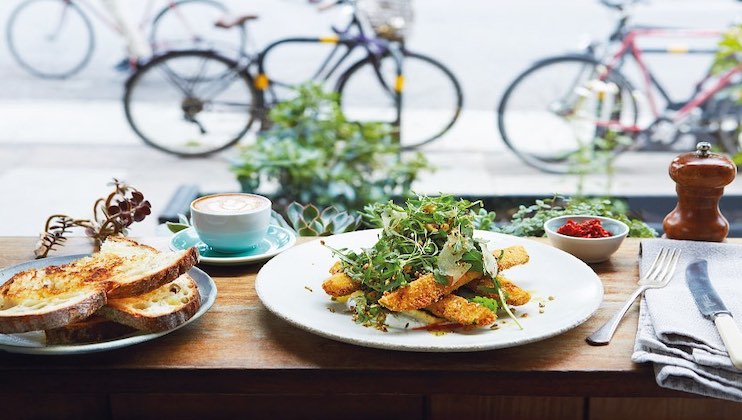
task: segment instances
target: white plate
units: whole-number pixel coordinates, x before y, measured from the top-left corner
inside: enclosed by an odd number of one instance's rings
[[[256,248],[237,254],[225,254],[215,251],[210,247],[201,241],[198,235],[192,227],[179,231],[172,236],[169,246],[171,250],[178,251],[196,246],[200,255],[199,262],[214,265],[240,265],[249,264],[266,260],[292,247],[296,241],[296,236],[291,230],[275,225],[271,225],[268,229],[267,234]]]
[[[209,275],[195,267],[187,272],[196,281],[201,297],[201,306],[194,316],[184,323],[173,329],[155,333],[139,333],[108,341],[96,343],[73,345],[46,345],[44,331],[39,331],[17,334],[0,334],[0,350],[16,353],[54,355],[80,354],[106,351],[121,348],[152,340],[170,333],[194,321],[203,315],[213,304],[217,294],[216,285]],[[85,256],[86,255],[71,255],[73,256],[55,257],[30,261],[0,270],[0,284],[5,284],[15,273],[30,269],[41,268],[52,265],[60,265]]]
[[[603,290],[602,282],[590,267],[571,255],[550,246],[526,239],[478,230],[475,236],[487,239],[491,248],[500,248],[512,245],[524,245],[530,256],[530,263],[503,272],[507,277],[532,294],[531,302],[517,308],[518,318],[524,329],[518,329],[512,320],[503,315],[497,322],[507,321],[496,330],[486,328],[436,335],[429,332],[394,329],[385,332],[355,324],[343,304],[332,302],[320,285],[329,276],[328,270],[336,259],[318,240],[303,244],[285,252],[268,262],[259,272],[256,279],[256,291],[263,304],[273,313],[291,323],[310,332],[332,339],[362,346],[406,351],[446,352],[478,351],[517,346],[555,336],[579,325],[592,316],[602,302]],[[371,246],[377,241],[379,230],[365,230],[323,238],[326,243],[336,249],[347,248],[355,250]],[[539,302],[545,305],[543,313],[539,313]]]

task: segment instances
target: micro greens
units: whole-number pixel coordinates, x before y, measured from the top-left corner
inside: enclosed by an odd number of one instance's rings
[[[432,272],[439,283],[447,283],[450,276],[454,277],[471,270],[482,272],[489,266],[488,274],[495,275],[483,254],[488,252],[484,243],[473,239],[474,225],[474,216],[471,208],[480,204],[464,200],[456,200],[451,194],[437,197],[420,196],[409,200],[402,206],[392,203],[379,203],[365,207],[366,215],[381,221],[383,227],[379,240],[374,246],[357,252],[349,250],[331,250],[341,258],[344,272],[370,289],[380,292],[392,291],[414,280],[421,275]]]
[[[403,206],[390,202],[365,206],[364,215],[365,219],[382,228],[378,241],[371,247],[356,251],[345,249],[335,249],[323,242],[341,261],[343,272],[361,284],[362,295],[354,298],[354,321],[364,325],[384,329],[384,312],[378,302],[380,296],[405,285],[428,273],[433,273],[436,281],[448,285],[452,278],[457,279],[467,272],[478,272],[493,279],[493,286],[485,292],[496,297],[477,296],[473,291],[456,291],[471,301],[480,304],[494,312],[502,309],[522,328],[505,301],[506,295],[496,279],[498,273],[497,258],[487,246],[486,240],[474,239],[474,230],[494,219],[494,214],[481,210],[481,203],[464,200],[456,200],[451,194],[436,197],[420,196],[407,200]]]
[[[498,301],[494,299],[488,297],[482,296],[475,296],[469,300],[472,302],[478,303],[487,308],[492,312],[497,313],[499,306]]]

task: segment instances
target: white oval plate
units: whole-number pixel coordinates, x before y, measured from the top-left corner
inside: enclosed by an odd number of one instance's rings
[[[212,278],[200,269],[194,267],[187,273],[193,278],[197,285],[201,296],[201,307],[189,320],[173,329],[155,333],[137,333],[120,338],[102,342],[76,345],[46,345],[44,331],[39,331],[17,334],[0,334],[0,350],[16,353],[51,355],[62,355],[92,353],[117,349],[152,340],[170,333],[187,325],[199,318],[212,306],[216,298],[217,292],[216,286]],[[87,255],[70,255],[72,256],[54,257],[29,261],[0,270],[0,284],[4,284],[16,273],[30,269],[43,268],[48,266],[65,264]]]
[[[332,339],[362,346],[403,351],[450,352],[478,351],[517,346],[549,338],[576,327],[592,316],[602,302],[603,288],[601,280],[589,266],[571,255],[548,245],[526,239],[485,231],[477,231],[475,236],[488,240],[491,248],[500,248],[513,245],[524,245],[530,256],[530,263],[503,272],[507,277],[532,294],[532,299],[528,304],[518,307],[516,314],[524,330],[519,330],[512,320],[503,315],[498,321],[500,327],[496,330],[485,328],[434,335],[429,332],[394,329],[385,332],[355,324],[343,304],[332,302],[321,286],[335,260],[330,251],[317,240],[297,246],[275,257],[260,269],[256,279],[256,291],[263,304],[272,312],[286,321],[310,332]],[[345,248],[356,250],[372,246],[378,238],[379,230],[365,230],[322,238],[328,245],[336,249]],[[543,313],[539,313],[539,302],[545,305]]]

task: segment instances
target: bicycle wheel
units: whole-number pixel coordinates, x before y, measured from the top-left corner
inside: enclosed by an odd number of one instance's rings
[[[134,132],[149,145],[163,151],[185,157],[204,156],[230,147],[242,138],[254,121],[254,111],[263,101],[254,89],[251,78],[238,63],[210,51],[193,50],[172,52],[156,57],[138,70],[126,83],[124,99],[125,115]]]
[[[450,70],[432,58],[404,50],[403,55],[403,88],[401,92],[401,113],[397,115],[396,93],[394,89],[396,78],[396,65],[393,58],[388,55],[381,58],[370,56],[354,64],[341,75],[336,86],[342,110],[350,120],[363,121],[379,121],[393,124],[399,120],[399,131],[400,143],[403,150],[413,149],[437,139],[449,130],[459,117],[463,102],[462,90],[457,80]]]
[[[61,79],[69,77],[78,72],[88,63],[94,48],[94,33],[90,21],[75,3],[61,0],[29,0],[20,4],[9,17],[6,32],[6,36],[10,52],[20,66],[37,77]]]
[[[707,105],[705,110],[708,114],[707,119],[713,126],[711,132],[723,147],[725,151],[732,155],[742,152],[742,105],[740,101],[740,94],[742,87],[738,84],[723,89],[712,98]]]
[[[519,75],[506,90],[497,109],[498,126],[502,139],[509,148],[527,164],[546,172],[563,173],[577,170],[589,162],[595,152],[618,153],[627,148],[615,139],[626,134],[625,129],[637,125],[637,108],[630,84],[617,71],[610,71],[591,57],[585,56],[561,56],[540,61]]]
[[[244,51],[246,40],[246,32],[244,26],[238,26],[228,29],[221,29],[213,25],[217,20],[229,14],[227,7],[215,0],[180,0],[162,9],[153,20],[150,35],[150,43],[154,51],[173,49],[174,45],[184,45],[190,48],[207,46],[224,45]]]

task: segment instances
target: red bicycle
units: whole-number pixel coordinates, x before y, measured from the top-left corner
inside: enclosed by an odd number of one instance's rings
[[[615,155],[626,150],[667,150],[686,135],[717,144],[729,153],[742,152],[742,103],[739,96],[742,86],[742,63],[720,74],[713,74],[711,70],[697,83],[690,97],[681,101],[674,101],[646,64],[643,54],[715,54],[716,48],[689,48],[671,44],[663,48],[642,48],[636,40],[649,37],[718,38],[724,31],[634,26],[628,26],[630,15],[627,10],[637,1],[600,0],[602,4],[617,10],[621,13],[617,26],[605,44],[592,44],[582,53],[562,55],[541,59],[519,75],[506,90],[497,109],[499,131],[505,144],[527,164],[547,172],[566,173],[586,159],[584,154],[600,151]],[[620,70],[628,59],[632,59],[639,70],[641,86],[638,90]]]

